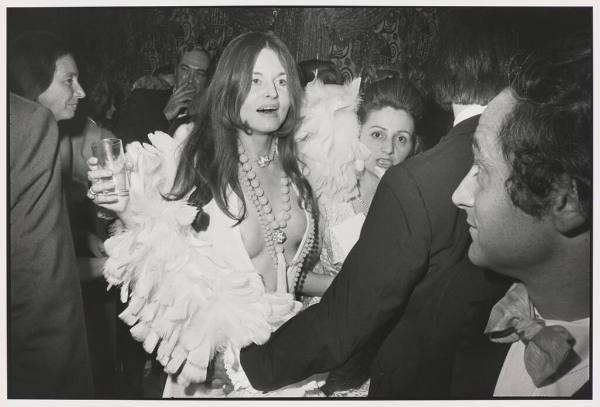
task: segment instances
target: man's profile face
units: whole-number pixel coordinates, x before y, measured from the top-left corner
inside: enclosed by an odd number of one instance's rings
[[[195,88],[196,92],[203,90],[206,86],[207,82],[207,73],[210,62],[210,58],[206,52],[199,50],[192,50],[184,53],[181,58],[176,69],[175,75],[176,79],[175,87],[180,88],[186,86],[190,86]]]
[[[504,157],[498,138],[503,123],[517,102],[509,90],[505,90],[492,100],[482,115],[473,140],[474,164],[452,196],[453,202],[467,213],[467,220],[472,241],[468,254],[470,259],[474,264],[487,267],[502,273],[518,277],[518,271],[542,263],[547,259],[551,249],[552,226],[547,217],[537,219],[527,214],[513,204],[506,188],[506,182],[510,174],[509,164]]]

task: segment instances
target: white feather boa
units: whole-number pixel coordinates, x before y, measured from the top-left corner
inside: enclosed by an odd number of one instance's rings
[[[364,168],[364,162],[370,154],[369,149],[359,141],[360,127],[356,113],[360,100],[359,94],[360,77],[344,85],[323,84],[320,80],[316,79],[307,84],[301,111],[303,120],[295,135],[300,159],[308,170],[306,176],[318,199],[342,202],[347,202],[358,195],[357,179]]]
[[[104,245],[109,256],[104,269],[105,278],[112,285],[120,285],[122,301],[129,297],[129,305],[119,317],[131,327],[132,336],[143,343],[145,350],[150,353],[158,346],[157,358],[169,374],[179,373],[177,378],[179,384],[204,382],[208,364],[216,350],[233,349],[236,356],[241,347],[254,343],[263,344],[273,331],[301,308],[290,294],[267,293],[260,276],[255,270],[236,270],[226,258],[218,255],[206,233],[197,233],[190,227],[198,210],[184,201],[167,201],[160,195],[169,191],[172,186],[181,143],[187,135],[179,131],[174,138],[160,132],[148,135],[153,145],[136,143],[128,144],[126,157],[134,165],[130,180],[130,206],[137,226],[107,240]],[[188,134],[192,128],[184,128]]]

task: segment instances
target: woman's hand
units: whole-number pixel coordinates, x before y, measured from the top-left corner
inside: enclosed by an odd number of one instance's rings
[[[113,211],[123,222],[126,228],[130,228],[135,225],[132,215],[133,215],[128,205],[129,201],[129,196],[120,196],[116,194],[106,194],[107,191],[113,192],[115,189],[115,184],[112,178],[112,171],[107,169],[100,169],[98,166],[98,161],[96,157],[91,157],[86,161],[90,170],[88,173],[88,179],[93,183],[88,191],[87,196],[90,199],[97,205],[103,208]]]
[[[108,194],[109,191],[113,192],[116,186],[112,177],[113,174],[111,170],[107,169],[100,169],[98,166],[98,161],[96,157],[90,157],[87,161],[88,169],[88,180],[92,182],[90,189],[88,190],[87,197],[93,201],[98,206],[105,208],[114,212],[120,217],[127,209],[129,198],[128,196],[119,196],[116,194]]]

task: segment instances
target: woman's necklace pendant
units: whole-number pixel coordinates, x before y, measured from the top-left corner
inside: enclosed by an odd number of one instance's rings
[[[278,230],[274,231],[274,236],[277,244],[283,244],[287,239],[286,233],[282,230],[280,229],[276,229]]]
[[[274,158],[270,158],[269,155],[265,155],[263,156],[259,156],[256,160],[257,163],[259,167],[263,168],[268,167],[273,159]]]

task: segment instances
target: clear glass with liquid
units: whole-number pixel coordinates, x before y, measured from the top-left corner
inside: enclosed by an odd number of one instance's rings
[[[108,169],[112,171],[112,177],[108,177],[101,181],[113,181],[115,186],[113,189],[105,190],[104,194],[108,195],[129,196],[129,183],[128,174],[122,140],[115,138],[107,138],[93,143],[92,148],[93,156],[98,159],[98,166],[103,169]]]

